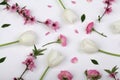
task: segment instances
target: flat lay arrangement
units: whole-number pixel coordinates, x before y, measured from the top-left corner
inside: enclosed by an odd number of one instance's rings
[[[120,80],[120,22],[120,0],[21,0],[23,1],[17,0],[1,0],[0,3],[0,80]]]

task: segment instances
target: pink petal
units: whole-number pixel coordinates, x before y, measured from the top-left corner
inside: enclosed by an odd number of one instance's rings
[[[46,35],[46,36],[50,34],[50,32],[48,32],[44,34]]]
[[[90,22],[87,26],[86,28],[86,32],[87,34],[91,33],[94,25],[94,22]]]
[[[52,8],[52,5],[48,5],[48,8]]]
[[[78,62],[78,58],[77,57],[73,57],[71,60],[72,63],[77,63]]]
[[[92,2],[92,0],[87,0],[87,2]]]
[[[78,33],[80,32],[76,29],[74,30],[77,35]]]
[[[71,0],[72,4],[76,4],[76,1],[72,1]]]

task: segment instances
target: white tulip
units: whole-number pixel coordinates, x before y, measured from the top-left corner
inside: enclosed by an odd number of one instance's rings
[[[76,13],[69,9],[64,9],[63,15],[64,19],[70,23],[75,23],[78,19],[78,15],[77,17]]]
[[[94,53],[98,51],[99,50],[97,45],[91,40],[89,39],[84,39],[83,41],[82,39],[80,46],[83,51],[89,53]]]
[[[98,47],[95,43],[95,42],[89,39],[84,39],[83,41],[82,39],[80,46],[83,51],[88,53],[92,53],[99,52],[109,55],[120,57],[120,54],[113,53],[106,51],[103,50],[98,48]]]
[[[45,75],[49,69],[49,68],[54,67],[61,63],[64,58],[62,54],[55,50],[51,50],[49,54],[48,55],[47,60],[48,58],[48,65],[44,72],[43,73],[40,79],[38,80],[43,80],[43,79]]]
[[[19,36],[21,37],[18,38],[18,40],[6,43],[2,44],[0,44],[0,48],[1,47],[13,44],[18,43],[22,44],[23,45],[30,46],[34,45],[37,39],[37,35],[34,33],[36,32],[34,32],[30,30],[30,31],[25,32]]]
[[[19,39],[19,43],[23,45],[31,46],[34,45],[37,39],[37,35],[34,33],[36,32],[34,32],[30,30],[31,31],[24,32],[24,33],[20,35]]]
[[[61,63],[64,58],[62,54],[55,50],[51,50],[49,54],[47,60],[48,58],[48,66],[51,67],[57,66],[57,65]]]
[[[112,27],[113,34],[114,33],[120,33],[120,20],[115,22],[114,22],[111,27]]]

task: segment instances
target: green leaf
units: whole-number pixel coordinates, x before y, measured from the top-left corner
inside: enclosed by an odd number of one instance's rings
[[[0,63],[4,62],[6,58],[7,57],[4,57],[0,59]]]
[[[8,27],[12,24],[4,24],[0,27],[4,28]]]
[[[119,69],[118,68],[117,66],[114,66],[111,71],[112,72],[114,73],[115,72]]]
[[[33,52],[35,57],[40,56],[38,55],[43,55],[44,53],[43,52],[47,49],[37,49],[35,45],[34,46]]]
[[[95,59],[91,59],[91,62],[96,65],[100,65],[99,64]]]
[[[84,13],[81,17],[81,21],[84,22],[86,18],[86,17]]]
[[[0,5],[7,5],[7,2],[4,0],[4,1],[0,3]]]
[[[110,70],[106,69],[103,70],[110,74],[112,73]]]

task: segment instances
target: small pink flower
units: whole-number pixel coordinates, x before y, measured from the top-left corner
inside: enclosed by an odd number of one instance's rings
[[[46,25],[50,27],[51,27],[51,26],[53,23],[54,22],[50,19],[48,19],[43,23]]]
[[[88,79],[100,79],[101,77],[101,73],[100,75],[99,71],[95,70],[86,70],[86,75]]]
[[[94,22],[90,22],[87,26],[86,28],[86,32],[87,34],[91,33],[94,25]]]
[[[27,15],[25,16],[30,16],[31,14],[29,9],[23,9],[23,13],[21,13]]]
[[[67,38],[63,35],[61,33],[58,40],[60,40],[61,45],[64,47],[67,45]]]
[[[61,80],[72,80],[73,76],[70,72],[66,71],[61,71],[58,75],[58,79]]]
[[[11,11],[14,12],[18,10],[19,8],[20,7],[16,4],[13,4],[10,8]]]
[[[36,22],[36,21],[35,17],[27,17],[29,18],[24,17],[25,22],[23,23],[26,24],[32,24]]]
[[[107,8],[105,6],[105,11],[106,9],[105,13],[108,14],[112,12],[112,8],[111,7]]]
[[[26,65],[26,66],[29,68],[27,69],[32,71],[34,67],[35,69],[35,64],[34,63],[35,57],[31,54],[27,56],[29,57],[23,62],[22,63]]]
[[[59,23],[57,21],[53,23],[51,27],[52,29],[56,31],[56,30],[60,28],[59,25]]]

